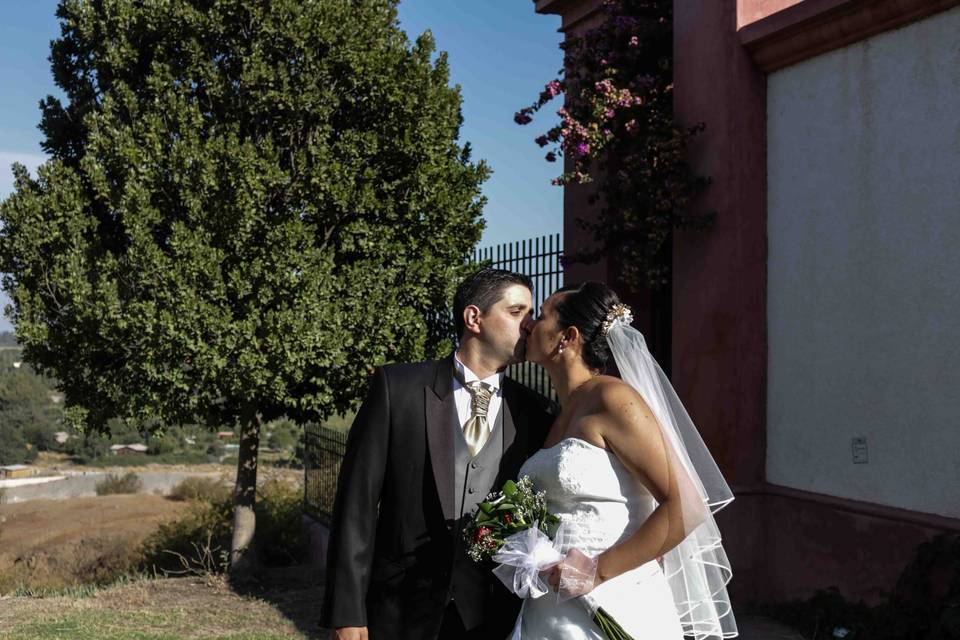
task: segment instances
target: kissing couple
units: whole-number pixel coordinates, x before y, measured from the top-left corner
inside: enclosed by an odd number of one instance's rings
[[[734,637],[737,633],[726,588],[731,572],[712,513],[732,500],[731,492],[670,383],[649,352],[642,335],[631,326],[630,310],[607,285],[595,282],[566,286],[549,295],[534,319],[532,283],[525,275],[485,267],[464,280],[456,291],[453,307],[460,345],[444,360],[379,367],[350,431],[340,473],[331,529],[321,622],[337,639],[408,640],[601,640],[606,636],[577,598],[588,593],[636,640]],[[490,568],[470,559],[462,532],[481,500],[508,480],[526,476],[546,495],[547,509],[563,522],[562,560],[540,574],[551,590],[541,598],[521,600],[499,583]],[[543,397],[504,375],[506,367],[525,360],[544,367],[560,400],[558,411]],[[604,374],[612,360],[621,377]]]

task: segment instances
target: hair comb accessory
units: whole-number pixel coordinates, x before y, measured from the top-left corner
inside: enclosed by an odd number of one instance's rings
[[[628,305],[621,303],[617,303],[610,308],[601,327],[601,335],[605,337],[611,328],[617,324],[622,323],[629,326],[633,321],[632,310]]]

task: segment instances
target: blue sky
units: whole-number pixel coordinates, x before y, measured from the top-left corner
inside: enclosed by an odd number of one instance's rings
[[[483,189],[488,201],[484,214],[487,224],[480,246],[560,232],[562,224],[562,189],[549,185],[560,166],[543,161],[543,152],[532,140],[547,128],[545,118],[523,128],[513,123],[513,112],[533,101],[545,83],[554,77],[561,64],[559,17],[535,14],[532,0],[484,0],[472,2],[447,0],[401,0],[399,7],[400,23],[412,40],[423,31],[431,29],[439,49],[448,52],[452,82],[462,87],[464,123],[460,138],[473,144],[475,158],[485,159],[495,172]],[[29,0],[5,9],[0,31],[0,198],[11,191],[10,163],[21,162],[33,171],[44,159],[40,144],[38,101],[48,94],[59,95],[48,66],[49,42],[59,34],[55,0]],[[0,330],[10,330],[10,322],[0,317]],[[0,307],[8,300],[0,293]]]

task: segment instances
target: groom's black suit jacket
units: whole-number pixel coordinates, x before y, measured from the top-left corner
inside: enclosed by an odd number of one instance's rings
[[[465,555],[460,528],[468,515],[458,521],[455,513],[454,444],[456,417],[453,388],[453,355],[443,360],[385,366],[376,372],[367,396],[351,428],[340,473],[328,552],[326,585],[321,624],[327,627],[368,626],[371,640],[393,639],[424,640],[437,637],[446,607],[453,600],[467,630],[483,624],[495,638],[507,635],[519,609],[519,599],[506,591],[491,574],[490,567],[476,564]],[[521,464],[542,445],[552,418],[545,398],[507,377],[502,383],[504,451],[494,489],[516,476]]]

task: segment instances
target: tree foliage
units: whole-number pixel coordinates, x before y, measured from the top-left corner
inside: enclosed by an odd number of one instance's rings
[[[151,424],[242,422],[246,427],[239,465],[254,463],[259,422],[285,415],[297,421],[318,420],[355,406],[373,366],[392,360],[418,359],[449,348],[448,301],[482,229],[480,186],[489,172],[458,139],[461,122],[459,89],[449,86],[447,61],[427,32],[412,44],[398,26],[395,0],[62,0],[58,10],[62,35],[52,44],[51,67],[67,101],[49,97],[41,103],[43,146],[52,158],[32,178],[23,167],[15,167],[15,191],[0,206],[0,264],[24,358],[57,379],[66,396],[68,422],[88,430],[105,429],[111,416]]]
[[[38,452],[59,447],[55,440],[55,433],[62,428],[62,408],[53,400],[54,390],[51,382],[36,374],[28,364],[22,362],[18,348],[0,351],[0,464],[9,464],[29,462],[35,459]]]
[[[449,86],[445,55],[431,63],[433,40],[425,33],[412,47],[398,27],[394,3],[386,0],[137,1],[64,0],[58,10],[62,33],[52,46],[53,73],[68,102],[49,97],[42,103],[44,146],[53,159],[41,167],[36,180],[17,167],[15,191],[1,206],[4,285],[14,301],[13,318],[27,359],[59,379],[74,421],[99,428],[113,415],[178,423],[197,418],[226,423],[251,405],[264,415],[318,418],[351,407],[362,390],[369,367],[389,360],[417,358],[436,350],[448,333],[443,312],[453,285],[481,231],[479,186],[488,171],[458,143],[460,93]]]

